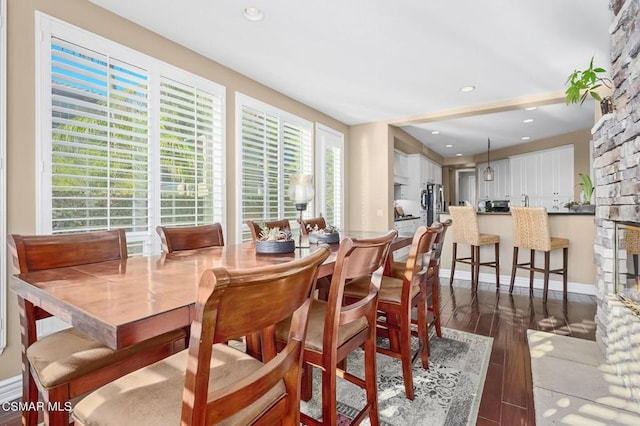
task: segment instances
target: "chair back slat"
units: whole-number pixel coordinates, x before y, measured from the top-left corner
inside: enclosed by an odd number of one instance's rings
[[[337,339],[336,333],[331,332],[339,325],[352,320],[352,316],[340,316],[341,311],[348,311],[354,309],[355,305],[360,306],[363,310],[367,310],[367,306],[376,301],[382,278],[382,273],[389,253],[390,245],[397,236],[397,231],[393,230],[381,237],[366,239],[358,239],[344,238],[339,247],[329,292],[324,334],[325,338],[332,336],[331,339]],[[368,276],[371,291],[364,299],[350,305],[342,306],[345,285],[349,280]],[[324,341],[326,349],[336,342]]]
[[[171,253],[175,251],[188,250],[218,246],[224,246],[224,240],[221,223],[213,223],[215,224],[206,225],[183,227],[176,227],[158,226],[156,230],[160,237],[162,242],[162,248],[164,252]]]
[[[297,221],[300,225],[301,231],[303,235],[307,235],[309,232],[309,227],[313,230],[316,226],[320,229],[325,229],[327,225],[324,217],[320,216],[315,218],[309,219],[302,219],[302,220],[298,218]]]
[[[447,219],[446,221],[439,223],[441,226],[441,230],[435,237],[430,257],[430,267],[435,267],[440,265],[440,261],[446,235],[447,231],[452,224],[452,219]]]
[[[21,273],[47,269],[67,267],[113,260],[127,259],[126,235],[123,229],[115,229],[115,230],[68,234],[26,236],[15,234],[9,236],[9,244],[16,269]]]
[[[290,223],[288,219],[279,219],[281,220],[269,221],[263,221],[265,227],[270,229],[278,227],[281,230],[291,230]],[[260,237],[262,229],[260,222],[248,220],[247,219],[246,223],[249,228],[251,232],[253,241],[257,241]]]

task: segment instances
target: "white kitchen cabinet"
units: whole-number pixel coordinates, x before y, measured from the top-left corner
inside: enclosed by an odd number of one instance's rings
[[[414,219],[410,220],[406,220],[398,221],[394,222],[394,227],[398,232],[399,235],[413,235],[420,223],[420,219]],[[409,253],[410,246],[406,246],[398,250],[393,253],[393,257],[394,261],[402,261],[406,259]]]
[[[394,150],[394,183],[407,184],[408,182],[408,159],[406,154],[398,150]]]
[[[529,206],[544,206],[550,211],[560,208],[569,200],[573,198],[573,184],[574,165],[573,144],[562,147],[516,156],[510,158],[511,188],[511,200],[513,206],[524,205],[525,196],[529,196]]]
[[[529,154],[525,155],[512,157],[509,159],[510,165],[510,175],[511,179],[510,194],[512,205],[524,205],[525,196],[528,196],[530,205],[532,205],[531,200],[539,196],[540,162],[540,156],[537,154]]]
[[[508,159],[491,162],[491,166],[494,171],[494,181],[484,181],[483,177],[483,173],[487,166],[487,163],[482,163],[477,166],[478,186],[478,200],[509,200],[511,191],[510,164]]]

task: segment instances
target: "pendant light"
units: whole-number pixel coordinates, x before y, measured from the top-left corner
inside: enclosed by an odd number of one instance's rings
[[[491,167],[490,164],[490,140],[488,137],[488,149],[487,153],[488,161],[487,166],[484,171],[483,173],[484,181],[493,181],[494,179],[494,171]]]

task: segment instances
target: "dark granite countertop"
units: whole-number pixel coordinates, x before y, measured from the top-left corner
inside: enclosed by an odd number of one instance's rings
[[[395,222],[402,221],[412,220],[416,220],[422,218],[419,216],[401,216],[403,217],[398,217],[394,219]]]
[[[548,212],[550,217],[551,216],[557,215],[574,216],[595,216],[595,213],[569,211],[555,212],[551,211],[553,212]],[[511,213],[507,212],[478,212],[478,214],[499,215],[511,215]]]

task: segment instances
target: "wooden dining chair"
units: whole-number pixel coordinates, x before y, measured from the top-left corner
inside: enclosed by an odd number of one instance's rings
[[[312,293],[319,267],[329,256],[329,248],[325,245],[304,258],[277,265],[243,270],[227,270],[220,268],[205,271],[199,285],[189,348],[160,362],[127,375],[94,392],[78,403],[72,416],[78,425],[178,425],[203,425],[207,424],[230,425],[279,425],[299,426],[300,369]],[[273,326],[287,317],[292,317],[287,333],[286,346],[278,353],[263,353],[264,361],[258,361],[237,348],[221,343],[261,330],[273,338]]]
[[[307,235],[309,231],[309,227],[313,230],[316,226],[320,229],[325,229],[327,225],[324,217],[320,216],[315,218],[309,219],[302,219],[298,218],[297,221],[300,225],[302,235]]]
[[[38,338],[36,328],[36,321],[52,316],[47,311],[18,296],[22,334],[23,386],[23,403],[36,404],[39,390],[45,402],[56,403],[63,407],[73,398],[99,387],[130,372],[160,360],[184,348],[186,335],[183,330],[171,331],[144,342],[119,350],[113,350],[72,327]],[[20,274],[57,268],[70,267],[99,262],[120,261],[114,268],[124,271],[127,254],[126,239],[124,229],[73,234],[36,236],[9,235],[9,243],[15,268]],[[44,422],[50,425],[68,425],[70,412],[63,410],[50,411],[45,403]],[[39,412],[33,410],[23,410],[23,425],[37,425]]]
[[[288,219],[279,219],[281,220],[269,221],[263,221],[265,227],[270,229],[278,227],[281,230],[291,230],[290,223]],[[254,242],[258,240],[262,231],[262,227],[259,222],[248,220],[247,219],[246,223],[250,230],[252,235],[252,239]]]
[[[440,287],[440,280],[439,276],[442,251],[447,231],[452,224],[452,220],[448,219],[440,223],[442,226],[442,231],[436,234],[430,256],[430,262],[425,287],[427,294],[427,312],[431,312],[432,319],[428,319],[428,329],[434,327],[436,332],[436,337],[442,337],[442,332],[440,306],[440,297],[439,293]],[[406,262],[391,262],[390,276],[400,279],[403,278],[406,265]],[[417,325],[417,319],[412,316],[412,324]],[[417,330],[412,330],[412,335],[418,336]]]
[[[175,251],[189,250],[217,246],[224,246],[224,240],[221,223],[214,223],[214,224],[195,226],[179,227],[157,226],[156,230],[161,239],[162,245],[162,250],[166,253],[171,253]]]
[[[386,276],[382,278],[378,299],[378,320],[377,324],[381,335],[389,337],[389,346],[380,345],[376,348],[378,352],[401,360],[406,398],[413,400],[414,396],[412,366],[419,356],[422,361],[423,368],[428,369],[428,348],[426,275],[430,264],[430,256],[436,235],[442,231],[442,225],[435,224],[430,227],[420,226],[414,234],[411,247],[402,278],[398,278]],[[355,280],[345,286],[344,295],[346,303],[353,303],[363,298],[369,291],[368,284],[363,280]],[[412,332],[411,328],[413,307],[417,309],[417,320],[418,346],[416,352],[412,353],[411,340]]]
[[[319,424],[330,425],[337,425],[337,400],[336,389],[338,376],[366,390],[366,404],[353,419],[353,424],[358,424],[368,415],[372,425],[379,425],[376,378],[376,309],[380,284],[390,245],[397,236],[397,232],[393,230],[381,237],[357,240],[349,238],[343,239],[338,250],[327,301],[313,299],[309,320],[309,328],[305,342],[302,398],[306,400],[311,397],[311,366],[319,367],[322,374],[322,419],[317,419],[301,412],[302,423],[309,425]],[[364,380],[349,373],[340,368],[348,355],[359,347],[364,348]],[[368,285],[368,292],[363,298],[352,304],[342,305],[345,283],[356,279]],[[279,341],[285,341],[289,320],[277,325],[276,336]]]

